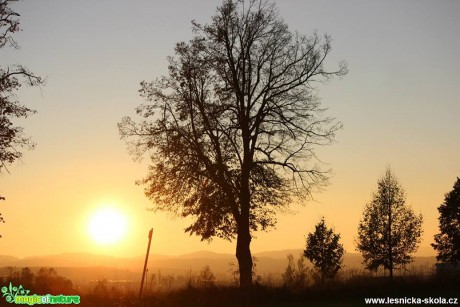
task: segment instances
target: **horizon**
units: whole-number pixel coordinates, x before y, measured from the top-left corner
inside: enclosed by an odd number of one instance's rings
[[[0,260],[6,261],[0,265],[0,269],[13,268],[17,270],[25,267],[37,269],[38,268],[53,268],[57,270],[60,268],[69,268],[80,269],[97,267],[111,269],[124,269],[133,272],[141,272],[144,264],[145,255],[141,255],[126,257],[119,257],[111,255],[103,255],[84,252],[77,253],[64,253],[52,255],[38,255],[20,258],[9,255],[0,255]],[[218,253],[211,251],[198,251],[185,254],[177,255],[149,254],[148,269],[174,270],[185,274],[190,269],[198,270],[204,266],[208,265],[214,270],[221,272],[225,272],[234,261],[234,255],[227,253]],[[313,266],[313,263],[303,256],[302,250],[290,250],[271,251],[256,253],[253,254],[256,260],[259,274],[281,274],[286,268],[289,256],[293,256],[295,259],[304,258],[305,263],[309,266]],[[413,257],[413,262],[407,265],[406,269],[413,270],[421,269],[433,271],[437,262],[435,256],[421,256],[417,255]],[[343,254],[342,271],[348,271],[358,268],[364,270],[365,266],[362,255],[356,252]],[[398,271],[405,271],[399,267]],[[276,267],[270,266],[276,263]]]
[[[19,259],[35,258],[60,256],[69,255],[88,255],[102,257],[110,257],[122,259],[137,258],[145,258],[145,254],[134,255],[124,256],[120,256],[109,254],[87,252],[85,251],[78,251],[72,252],[62,251],[64,252],[53,254],[38,254],[26,256],[19,257],[11,254],[0,254],[0,256],[13,257]],[[204,249],[202,250],[189,251],[185,253],[177,254],[149,253],[149,259],[153,256],[169,257],[173,258],[175,257],[180,258],[180,257],[197,255],[205,253],[215,255],[223,255],[227,256],[236,257],[234,253],[227,251],[218,252]],[[289,249],[269,250],[265,250],[251,253],[255,256],[261,254],[280,253],[287,253],[287,255],[289,251],[299,251],[301,252],[305,249],[299,248],[287,248]],[[416,250],[418,251],[410,256],[417,258],[436,257],[436,253],[431,253],[427,251],[429,249],[427,246],[426,250]],[[357,251],[345,251],[344,255],[361,255],[361,253]],[[294,255],[296,257],[300,255]]]
[[[9,173],[1,175],[0,195],[7,197],[0,204],[0,212],[6,222],[0,224],[0,250],[19,258],[81,252],[122,257],[146,254],[148,229],[153,228],[151,253],[165,255],[187,254],[208,249],[218,253],[235,254],[235,243],[216,238],[210,244],[183,232],[191,220],[174,217],[168,213],[146,211],[153,205],[144,195],[142,187],[133,183],[147,175],[148,157],[141,162],[134,162],[116,128],[123,116],[134,116],[136,107],[145,101],[137,94],[142,80],[149,82],[167,73],[167,56],[173,54],[174,43],[192,39],[191,20],[208,23],[219,3],[209,0],[193,4],[186,0],[159,4],[144,0],[132,4],[123,1],[84,3],[44,0],[39,2],[17,2],[12,6],[19,14],[21,31],[13,35],[21,49],[2,48],[2,65],[21,63],[39,76],[47,76],[47,84],[41,88],[22,87],[18,94],[19,102],[39,112],[17,122],[38,146],[33,151],[25,151],[21,160],[9,167]],[[317,28],[319,34],[328,33],[332,36],[332,51],[328,65],[335,67],[342,59],[347,61],[350,72],[342,79],[318,85],[318,93],[326,113],[344,124],[332,145],[317,149],[318,156],[334,174],[324,192],[313,192],[314,199],[302,206],[292,205],[287,213],[277,215],[278,224],[268,232],[255,232],[250,251],[255,254],[270,250],[305,249],[305,238],[322,216],[340,234],[345,250],[354,253],[358,226],[365,204],[369,202],[386,167],[390,165],[406,192],[408,205],[418,214],[423,214],[423,234],[418,253],[437,255],[430,245],[438,229],[438,208],[460,174],[458,131],[460,124],[456,117],[460,112],[458,82],[460,39],[456,32],[460,27],[460,2],[412,1],[402,2],[371,2],[354,0],[346,3],[339,1],[278,1],[276,5],[290,29],[309,35]],[[103,208],[113,208],[126,224],[119,237],[89,229],[90,222]]]

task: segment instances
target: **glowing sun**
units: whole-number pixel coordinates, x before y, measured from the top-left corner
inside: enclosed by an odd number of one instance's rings
[[[101,208],[91,216],[89,222],[88,227],[88,231],[91,238],[96,242],[100,244],[112,244],[116,243],[121,240],[126,233],[126,218],[121,212],[114,208]]]

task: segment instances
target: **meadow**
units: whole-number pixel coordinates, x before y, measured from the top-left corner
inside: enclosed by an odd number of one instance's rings
[[[324,285],[319,284],[319,278],[311,270],[305,279],[298,279],[290,283],[280,277],[276,278],[272,276],[259,277],[253,287],[245,289],[240,288],[230,281],[222,282],[204,281],[193,275],[191,280],[184,276],[175,278],[173,282],[163,284],[159,283],[147,289],[140,300],[136,289],[123,291],[106,281],[100,281],[93,291],[82,293],[82,306],[369,306],[365,302],[364,298],[447,298],[458,298],[458,287],[459,275],[439,275],[433,272],[429,275],[422,268],[396,276],[392,281],[386,276],[355,270],[346,270],[335,279],[326,281]],[[178,286],[184,280],[186,285]]]
[[[458,273],[449,274],[436,272],[433,266],[422,265],[409,267],[405,270],[398,270],[396,275],[391,281],[385,272],[381,271],[374,273],[358,268],[345,268],[333,279],[329,279],[322,283],[318,274],[311,266],[303,264],[297,259],[281,274],[265,273],[261,276],[254,272],[255,286],[240,289],[237,285],[238,272],[230,270],[228,274],[214,273],[208,265],[197,271],[191,269],[181,274],[170,274],[159,271],[149,273],[144,284],[142,298],[139,298],[140,281],[101,278],[97,280],[83,281],[73,281],[60,275],[59,269],[46,268],[36,269],[25,269],[11,268],[2,270],[2,286],[11,282],[16,285],[21,284],[32,293],[43,294],[48,293],[81,296],[80,306],[242,306],[369,306],[365,302],[365,298],[391,298],[395,299],[428,298],[458,298],[458,284],[460,277]]]

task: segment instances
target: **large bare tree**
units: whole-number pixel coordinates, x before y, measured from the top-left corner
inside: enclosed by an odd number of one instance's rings
[[[120,137],[126,138],[135,157],[140,158],[148,151],[151,159],[148,176],[138,183],[146,185],[146,194],[154,203],[154,210],[169,210],[180,216],[194,216],[195,220],[185,231],[201,236],[205,240],[217,237],[231,240],[236,237],[236,255],[239,265],[241,286],[252,285],[252,260],[250,245],[253,231],[264,230],[276,224],[276,212],[286,207],[294,199],[310,197],[313,188],[324,184],[328,177],[328,171],[323,171],[318,167],[314,149],[318,146],[330,144],[341,124],[326,116],[315,93],[315,83],[346,74],[346,63],[340,63],[336,71],[327,71],[323,64],[331,49],[329,36],[320,37],[315,33],[309,37],[289,31],[287,24],[280,18],[274,4],[263,0],[239,1],[225,0],[214,15],[210,24],[204,25],[193,22],[195,37],[188,43],[181,42],[176,45],[175,55],[169,58],[169,74],[150,83],[142,81],[140,93],[148,102],[137,108],[137,113],[145,119],[137,122],[126,116],[119,124]]]
[[[44,83],[44,79],[35,75],[22,65],[11,65],[7,66],[0,66],[0,174],[8,171],[7,166],[11,164],[22,156],[22,149],[30,149],[34,147],[34,143],[28,138],[24,136],[22,127],[15,126],[13,121],[17,118],[25,118],[35,112],[19,102],[15,94],[22,84],[34,86],[40,85]],[[20,30],[18,17],[21,16],[11,8],[11,4],[18,0],[0,0],[0,49],[6,47],[18,48],[18,44],[11,35]],[[3,219],[0,214],[0,223]],[[4,199],[1,195],[0,199]]]

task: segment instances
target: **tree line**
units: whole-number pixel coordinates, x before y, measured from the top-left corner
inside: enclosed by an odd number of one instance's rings
[[[65,294],[70,295],[75,294],[75,290],[72,281],[58,274],[54,268],[47,268],[49,267],[40,268],[35,274],[29,267],[25,267],[20,270],[12,267],[7,267],[7,274],[0,277],[0,283],[3,288],[11,283],[16,287],[21,286],[35,294]]]
[[[402,268],[413,261],[412,253],[416,252],[422,233],[422,215],[416,215],[411,208],[405,204],[405,192],[393,172],[388,168],[383,177],[378,180],[377,191],[373,193],[371,201],[365,206],[362,218],[359,223],[356,241],[356,248],[363,256],[366,269],[376,272],[380,267],[389,272],[389,277],[392,278],[394,270]],[[457,266],[460,261],[460,178],[457,178],[452,191],[446,194],[444,202],[438,207],[439,215],[439,233],[434,236],[435,243],[430,244],[437,252],[437,261]],[[306,241],[306,248],[303,254],[315,267],[320,274],[322,283],[324,283],[325,278],[333,278],[342,267],[344,250],[342,244],[339,243],[340,235],[334,233],[334,229],[326,227],[324,217],[315,227],[315,231],[308,234]]]

